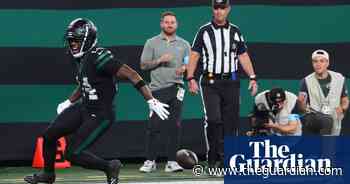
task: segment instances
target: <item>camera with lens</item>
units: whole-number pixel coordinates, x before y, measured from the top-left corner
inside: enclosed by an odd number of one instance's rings
[[[264,105],[266,104],[257,104],[256,109],[254,113],[250,115],[250,121],[252,128],[249,134],[251,136],[266,136],[271,135],[271,133],[270,129],[265,127],[265,125],[269,123],[269,119],[273,120],[274,119],[271,114],[271,111]]]

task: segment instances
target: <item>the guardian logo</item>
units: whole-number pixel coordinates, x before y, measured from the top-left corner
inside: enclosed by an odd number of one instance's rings
[[[291,153],[289,146],[285,145],[278,146],[276,145],[271,145],[270,140],[266,140],[260,141],[255,142],[253,141],[249,142],[249,146],[252,150],[252,155],[249,159],[243,154],[236,154],[231,157],[229,163],[231,169],[237,169],[241,171],[248,169],[261,168],[271,168],[275,169],[282,168],[311,168],[315,170],[318,170],[326,168],[331,168],[331,160],[327,158],[318,159],[310,158],[304,158],[304,155],[300,153]]]

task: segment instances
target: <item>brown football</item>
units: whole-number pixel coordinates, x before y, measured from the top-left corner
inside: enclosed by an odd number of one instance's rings
[[[197,156],[193,151],[186,149],[182,149],[178,151],[177,150],[176,156],[176,160],[180,166],[184,168],[185,169],[192,169],[197,163],[198,165],[198,160]]]

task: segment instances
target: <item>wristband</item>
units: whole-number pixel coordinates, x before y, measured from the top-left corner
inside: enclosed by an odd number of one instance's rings
[[[192,77],[190,77],[185,80],[190,81],[193,79],[195,79],[195,78],[193,75]]]
[[[141,80],[137,82],[134,86],[137,90],[141,90],[139,89],[141,88],[147,84],[143,81],[145,80]]]
[[[257,81],[257,79],[256,75],[251,75],[249,76],[249,80],[253,81],[251,80]]]

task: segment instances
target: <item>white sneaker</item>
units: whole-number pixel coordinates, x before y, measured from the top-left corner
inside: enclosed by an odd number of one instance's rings
[[[183,168],[175,161],[168,161],[165,167],[165,172],[179,172],[183,171]]]
[[[142,172],[149,173],[156,170],[156,164],[155,160],[151,161],[152,160],[146,160],[143,165],[143,166],[139,168],[139,171]]]

